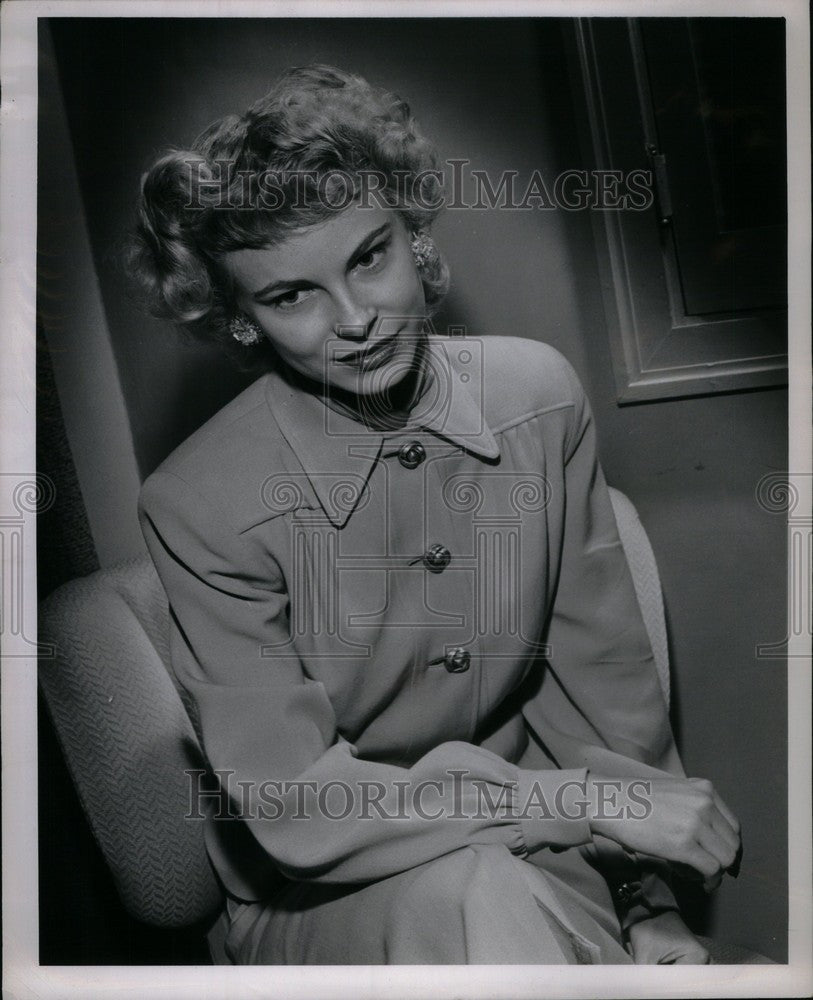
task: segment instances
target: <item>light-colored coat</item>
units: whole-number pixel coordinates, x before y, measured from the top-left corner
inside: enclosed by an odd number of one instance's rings
[[[600,466],[589,405],[572,367],[556,350],[535,341],[495,338],[431,338],[432,385],[404,430],[373,433],[273,372],[264,375],[177,449],[145,483],[140,500],[141,527],[171,603],[173,668],[191,699],[208,761],[229,788],[242,821],[212,822],[207,834],[212,860],[232,897],[246,901],[269,899],[278,876],[319,884],[372,883],[468,846],[501,844],[521,859],[590,842],[589,825],[577,809],[553,808],[554,815],[520,813],[534,790],[552,805],[565,784],[584,780],[587,769],[614,776],[681,770],[649,645]],[[603,844],[602,855],[610,884],[630,875],[629,858]],[[647,877],[648,905],[669,905],[670,895],[656,877]],[[295,818],[295,796],[316,789],[307,821]],[[484,788],[493,802],[506,795],[509,808],[482,811]],[[367,816],[356,815],[367,794]]]

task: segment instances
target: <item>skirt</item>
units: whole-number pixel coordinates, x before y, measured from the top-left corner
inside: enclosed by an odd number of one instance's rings
[[[555,853],[545,848],[524,859],[513,855],[505,846],[470,845],[379,881],[361,885],[327,885],[311,882],[287,882],[270,901],[229,904],[230,924],[225,952],[237,964],[306,965],[467,964],[631,964],[633,960],[622,944],[620,927],[605,879],[590,863],[582,847]]]

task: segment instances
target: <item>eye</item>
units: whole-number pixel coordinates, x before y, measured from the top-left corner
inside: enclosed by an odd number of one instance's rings
[[[299,305],[307,295],[307,289],[292,289],[279,295],[271,300],[268,304],[277,309],[288,309]]]
[[[387,250],[389,241],[385,240],[376,245],[365,252],[361,256],[357,258],[355,265],[363,270],[373,270],[382,260]]]

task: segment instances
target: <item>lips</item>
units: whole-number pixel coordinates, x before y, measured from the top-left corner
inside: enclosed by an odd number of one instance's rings
[[[389,337],[383,338],[366,347],[362,350],[341,355],[336,355],[335,359],[338,363],[356,367],[366,370],[374,369],[386,363],[395,354],[398,344],[398,333]]]

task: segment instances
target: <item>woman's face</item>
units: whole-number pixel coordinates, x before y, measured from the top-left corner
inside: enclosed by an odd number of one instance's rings
[[[234,284],[237,307],[255,321],[281,357],[292,369],[324,384],[366,395],[390,388],[406,375],[415,357],[425,318],[425,299],[404,223],[394,210],[353,205],[324,222],[290,234],[284,241],[270,248],[238,250],[225,255],[223,263]]]

